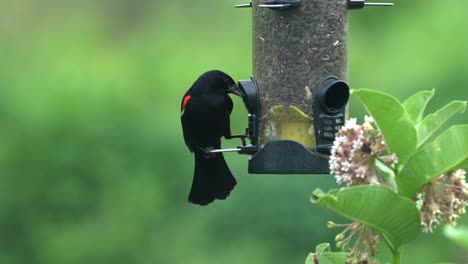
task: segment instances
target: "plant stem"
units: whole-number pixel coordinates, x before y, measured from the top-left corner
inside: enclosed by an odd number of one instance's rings
[[[386,236],[385,234],[381,233],[380,234],[383,239],[383,240],[391,252],[393,256],[394,255],[395,255],[397,250],[399,249],[395,249],[394,247]]]
[[[398,248],[394,250],[393,255],[393,264],[400,264],[401,260],[401,252],[400,248]]]

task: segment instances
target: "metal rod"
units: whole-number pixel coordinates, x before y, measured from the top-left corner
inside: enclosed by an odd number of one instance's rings
[[[230,149],[217,149],[211,150],[208,152],[213,153],[217,153],[232,152],[239,152],[242,150],[238,148],[232,148]]]
[[[251,8],[252,7],[252,3],[247,3],[249,4],[238,4],[234,6],[237,8]]]
[[[289,7],[292,5],[290,4],[263,4],[259,5],[259,7],[264,8],[280,8]]]
[[[365,2],[364,5],[367,6],[394,6],[394,3],[385,3],[369,2]]]

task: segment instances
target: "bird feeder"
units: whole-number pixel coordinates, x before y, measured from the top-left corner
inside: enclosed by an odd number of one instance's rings
[[[345,121],[347,114],[347,105],[349,97],[348,74],[348,48],[347,44],[348,22],[348,10],[361,8],[367,5],[393,5],[385,3],[366,3],[362,1],[340,0],[255,0],[249,4],[237,5],[237,7],[251,7],[253,12],[253,77],[249,80],[239,81],[239,85],[246,95],[244,101],[249,114],[249,127],[246,134],[252,144],[239,146],[238,153],[251,155],[249,162],[249,173],[260,174],[322,174],[329,173],[328,158],[336,134]]]

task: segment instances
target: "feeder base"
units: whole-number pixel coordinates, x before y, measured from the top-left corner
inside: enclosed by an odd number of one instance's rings
[[[315,153],[305,147],[301,144],[291,140],[274,140],[265,144],[262,150],[252,156],[249,162],[248,172],[251,174],[329,174],[329,165],[327,156]]]

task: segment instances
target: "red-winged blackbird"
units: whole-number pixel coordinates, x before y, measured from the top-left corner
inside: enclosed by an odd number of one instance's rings
[[[222,153],[210,153],[210,149],[221,149],[221,137],[231,138],[230,123],[230,114],[233,108],[233,102],[227,93],[231,93],[242,96],[242,94],[232,78],[223,72],[216,70],[212,70],[205,73],[199,77],[183,97],[181,105],[181,118],[184,137],[186,144],[191,152],[195,153],[195,171],[191,190],[188,199],[191,203],[202,205],[206,205],[212,202],[216,199],[225,199],[237,183],[226,163]]]

